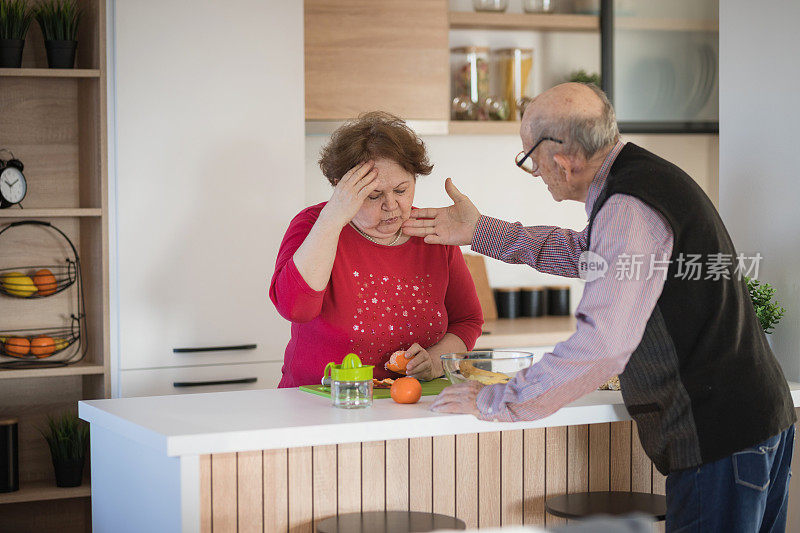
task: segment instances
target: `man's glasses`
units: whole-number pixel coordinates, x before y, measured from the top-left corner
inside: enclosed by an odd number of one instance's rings
[[[530,156],[537,147],[544,141],[550,141],[563,144],[563,141],[552,137],[545,136],[538,140],[529,151],[525,152],[524,150],[519,152],[515,159],[516,165],[521,169],[529,173],[534,174],[538,171],[538,167]]]

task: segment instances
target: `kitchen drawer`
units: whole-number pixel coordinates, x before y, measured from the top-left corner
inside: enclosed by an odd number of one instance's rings
[[[121,370],[120,375],[120,396],[124,397],[198,393],[275,388],[280,380],[283,361],[241,364],[130,370]],[[227,381],[231,383],[217,383]]]
[[[171,367],[188,367],[252,363],[273,360],[283,355],[284,346],[275,345],[274,338],[266,338],[261,333],[217,338],[214,334],[204,335],[184,335],[178,332],[172,332],[169,339],[160,339],[157,335],[151,336],[147,335],[134,339],[122,335],[125,342],[121,358],[121,369],[126,370]]]

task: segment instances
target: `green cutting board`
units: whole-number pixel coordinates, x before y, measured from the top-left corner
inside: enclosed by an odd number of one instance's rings
[[[420,382],[422,389],[422,396],[438,395],[443,389],[450,385],[449,379],[439,378],[428,382],[422,381]],[[300,390],[321,396],[330,398],[330,389],[324,389],[320,383],[316,385],[306,385],[298,387]],[[387,399],[391,397],[390,393],[390,389],[381,389],[373,388],[373,399]]]

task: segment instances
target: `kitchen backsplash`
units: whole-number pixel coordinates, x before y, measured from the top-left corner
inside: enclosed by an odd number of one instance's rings
[[[420,207],[449,205],[451,202],[444,191],[444,180],[450,176],[462,192],[468,195],[484,214],[510,221],[519,221],[526,225],[556,225],[580,230],[585,227],[587,220],[583,204],[571,201],[556,203],[540,180],[524,174],[514,165],[514,158],[521,148],[521,142],[517,136],[510,135],[488,136],[452,135],[424,137],[434,169],[431,175],[418,178],[414,204]],[[718,195],[718,137],[714,135],[630,135],[624,139],[636,143],[679,165],[697,180],[716,203]],[[582,292],[582,282],[540,273],[528,267],[506,264],[489,258],[486,263],[490,284],[495,287],[563,284],[567,282],[572,288],[572,304],[573,310]],[[328,140],[328,136],[306,136],[306,201],[308,205],[327,200],[332,190],[318,168],[319,150]]]

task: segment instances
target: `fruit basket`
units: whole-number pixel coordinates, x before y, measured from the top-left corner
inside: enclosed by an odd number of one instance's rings
[[[43,298],[62,292],[75,283],[77,279],[77,262],[67,257],[62,265],[46,265],[6,268],[0,269],[0,293],[17,298]]]
[[[72,314],[70,325],[62,327],[38,328],[32,329],[0,330],[0,354],[4,359],[0,360],[0,366],[7,367],[31,366],[39,363],[54,364],[67,364],[77,352],[73,348],[80,344],[81,336],[81,319]],[[14,358],[10,361],[4,358]],[[68,353],[73,355],[67,357]]]
[[[85,306],[79,256],[74,245],[64,232],[47,221],[26,220],[9,224],[0,230],[0,257],[5,253],[2,237],[13,229],[23,226],[41,228],[45,231],[54,233],[67,244],[72,256],[65,259],[63,264],[0,269],[0,292],[7,296],[23,299],[45,298],[64,291],[73,286],[75,308],[59,315],[66,318],[65,324],[35,328],[9,327],[5,317],[14,317],[14,311],[7,302],[3,304],[4,313],[0,313],[0,368],[44,368],[70,365],[80,361],[86,356],[87,346],[85,338]]]
[[[20,221],[5,226],[0,232],[0,245],[3,234],[14,228],[33,225],[42,227],[53,231],[67,243],[72,253],[72,258],[68,257],[60,264],[0,268],[0,293],[14,298],[43,298],[62,292],[74,284],[78,280],[79,266],[78,254],[75,247],[69,238],[58,228],[46,222],[36,221]]]
[[[476,350],[460,353],[443,354],[441,358],[446,377],[454,384],[472,380],[488,385],[508,382],[512,378],[520,371],[530,367],[535,361],[535,355],[529,352],[493,350]]]

